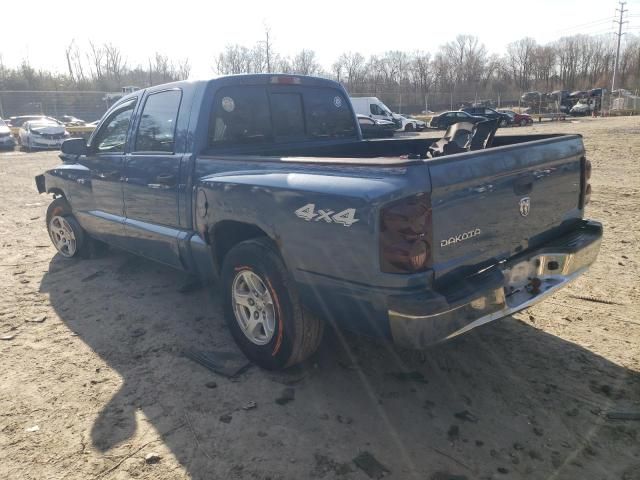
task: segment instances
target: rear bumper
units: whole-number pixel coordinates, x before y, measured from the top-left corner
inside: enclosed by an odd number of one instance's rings
[[[596,259],[599,251],[602,234],[602,224],[584,220],[576,229],[543,246],[520,254],[503,263],[467,279],[462,283],[448,286],[445,292],[423,292],[416,294],[389,297],[388,312],[391,334],[395,343],[412,348],[420,348],[452,338],[479,326],[527,308],[543,300],[585,272]]]

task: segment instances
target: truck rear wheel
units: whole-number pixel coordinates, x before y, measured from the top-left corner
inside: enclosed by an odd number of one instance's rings
[[[276,248],[268,238],[259,238],[242,242],[232,248],[224,258],[221,276],[226,322],[236,342],[245,355],[253,362],[263,368],[271,370],[286,368],[301,362],[315,352],[321,342],[324,326],[323,321],[302,307],[293,282]]]

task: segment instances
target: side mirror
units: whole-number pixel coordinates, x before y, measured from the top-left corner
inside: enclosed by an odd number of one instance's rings
[[[62,143],[61,150],[63,154],[72,155],[86,155],[88,152],[88,148],[86,142],[83,138],[73,138],[66,140]]]

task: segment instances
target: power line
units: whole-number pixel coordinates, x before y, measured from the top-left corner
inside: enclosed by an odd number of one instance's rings
[[[615,88],[616,73],[618,65],[620,51],[621,39],[623,34],[622,29],[623,24],[629,22],[623,21],[624,15],[625,12],[629,12],[624,7],[627,2],[625,1],[619,1],[620,8],[616,9],[616,13],[619,12],[619,19],[614,22],[618,24],[617,41],[617,47],[614,66],[612,80],[612,84],[611,91],[613,92]]]
[[[556,31],[556,33],[566,32],[577,29],[582,28],[599,26],[597,25],[607,23],[616,20],[612,17],[608,17],[603,19],[593,21],[582,24],[577,25],[563,28]]]

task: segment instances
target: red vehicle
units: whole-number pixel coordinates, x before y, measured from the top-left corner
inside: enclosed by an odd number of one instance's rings
[[[510,119],[510,124],[524,127],[525,126],[533,124],[533,118],[527,114],[517,113],[511,110],[501,109],[500,112],[509,115]]]

